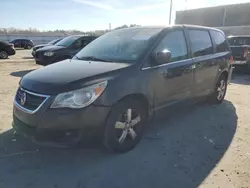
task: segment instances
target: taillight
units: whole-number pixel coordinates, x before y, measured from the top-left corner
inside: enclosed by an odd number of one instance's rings
[[[248,54],[248,49],[249,48],[245,47],[243,57],[246,58]]]
[[[230,58],[230,64],[232,65],[234,63],[234,59],[232,55]]]

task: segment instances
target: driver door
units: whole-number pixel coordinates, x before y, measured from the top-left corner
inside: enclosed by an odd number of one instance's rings
[[[186,38],[182,29],[177,29],[167,32],[158,45],[155,50],[156,52],[160,52],[168,49],[171,53],[171,57],[170,61],[157,66],[152,69],[153,73],[154,83],[154,94],[155,92],[154,104],[156,109],[160,109],[169,105],[184,101],[192,96],[192,92],[194,81],[194,70],[195,66],[192,59],[189,56],[186,40]]]

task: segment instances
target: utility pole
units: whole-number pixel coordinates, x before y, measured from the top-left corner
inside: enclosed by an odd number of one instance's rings
[[[111,31],[111,23],[109,23],[109,31]]]
[[[171,24],[172,10],[172,0],[170,0],[170,7],[169,20],[169,26]]]

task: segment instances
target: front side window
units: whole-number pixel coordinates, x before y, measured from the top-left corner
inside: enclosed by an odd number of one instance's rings
[[[122,62],[133,63],[147,47],[150,40],[154,36],[162,30],[161,28],[132,28],[128,29],[124,29],[112,31],[105,34],[96,39],[89,44],[78,53],[75,57],[77,59],[83,60],[89,57],[94,57],[100,59],[112,61],[117,62]]]
[[[167,34],[166,35],[162,40],[156,49],[156,51],[158,51],[169,50],[171,53],[171,58],[170,62],[178,61],[182,60],[187,59],[188,55],[186,42],[184,34],[182,30],[177,30],[179,31],[173,31]]]
[[[63,46],[68,47],[73,44],[76,40],[80,38],[80,36],[69,36],[63,39],[57,43],[56,42],[56,46]]]
[[[213,52],[212,42],[208,31],[202,30],[193,30],[195,29],[187,31],[189,35],[191,46],[191,48],[193,56],[194,57],[202,56],[212,54]]]
[[[210,31],[212,38],[213,38],[216,45],[216,52],[224,52],[229,50],[228,45],[228,44],[225,37],[221,32],[217,31]]]
[[[78,49],[82,47],[82,42],[80,39],[76,41],[75,42],[73,45],[73,48]]]

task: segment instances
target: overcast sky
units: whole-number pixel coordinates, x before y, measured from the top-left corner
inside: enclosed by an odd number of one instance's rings
[[[43,30],[66,29],[76,29],[85,31],[103,29],[108,29],[108,24],[111,23],[113,28],[125,24],[154,25],[167,25],[169,17],[169,6],[170,0],[0,0],[0,15],[1,19],[0,24],[0,28],[8,27],[27,28],[31,27]],[[250,0],[173,0],[173,24],[176,10],[180,10],[228,4],[248,2]]]

